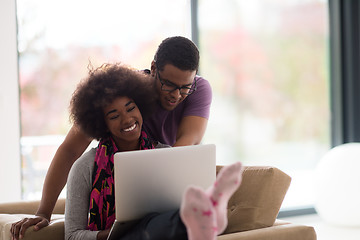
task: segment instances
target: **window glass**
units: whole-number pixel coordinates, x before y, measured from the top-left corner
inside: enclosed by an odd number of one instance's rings
[[[218,164],[226,164],[239,160],[246,165],[265,165],[278,167],[292,177],[292,183],[282,207],[296,207],[314,204],[313,193],[314,169],[322,156],[330,147],[330,117],[328,59],[328,29],[327,2],[318,0],[292,0],[288,1],[270,0],[230,0],[226,1],[216,0],[199,0],[199,34],[201,53],[201,74],[211,82],[214,97],[205,142],[217,143]]]
[[[68,108],[71,95],[79,81],[86,76],[89,63],[96,67],[105,62],[123,62],[139,69],[149,68],[157,47],[161,40],[169,36],[178,35],[190,37],[190,1],[175,0],[171,1],[161,0],[148,1],[144,0],[121,1],[115,0],[67,0],[57,1],[35,0],[17,0],[19,69],[21,100],[21,127],[22,131],[21,146],[22,151],[23,199],[29,199],[40,198],[45,174],[55,152],[70,127]]]

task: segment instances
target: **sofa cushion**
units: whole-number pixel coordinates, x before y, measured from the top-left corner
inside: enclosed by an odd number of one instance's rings
[[[228,205],[228,226],[223,234],[225,234],[262,228],[272,226],[275,221],[286,193],[292,179],[286,174],[280,170],[274,167],[250,167],[244,166],[242,183],[238,189],[230,199]],[[217,173],[221,168],[223,166],[217,166]]]
[[[217,240],[316,240],[317,238],[315,230],[313,227],[288,223],[284,224],[275,224],[274,226],[265,228],[252,230],[248,231],[229,234],[218,236]]]

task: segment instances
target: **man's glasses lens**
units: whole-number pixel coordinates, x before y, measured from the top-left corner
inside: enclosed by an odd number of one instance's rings
[[[180,90],[180,94],[187,95],[189,95],[196,90],[195,89],[194,87],[183,87],[171,86],[167,84],[163,83],[165,84],[162,84],[162,86],[161,90],[170,92],[174,91],[178,89]]]
[[[159,73],[157,73],[159,80],[161,84],[161,90],[163,91],[172,92],[178,89],[180,90],[180,94],[185,95],[189,95],[193,93],[196,89],[196,80],[194,80],[194,82],[192,86],[190,87],[179,87],[169,82],[162,80]]]

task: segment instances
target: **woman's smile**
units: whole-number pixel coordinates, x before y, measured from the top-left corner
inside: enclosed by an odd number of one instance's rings
[[[121,131],[128,132],[133,131],[137,126],[137,122],[134,123],[134,124],[127,128],[122,129]]]

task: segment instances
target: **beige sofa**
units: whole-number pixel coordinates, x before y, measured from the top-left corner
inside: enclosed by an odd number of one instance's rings
[[[229,201],[228,208],[228,227],[222,235],[218,236],[218,240],[316,240],[316,234],[313,227],[293,224],[278,220],[276,218],[283,200],[291,181],[290,177],[278,169],[273,167],[244,167],[243,178],[242,184]],[[0,240],[11,240],[9,231],[12,223],[17,221],[27,216],[32,216],[38,207],[39,201],[21,201],[23,202],[6,203],[0,204]],[[49,226],[36,232],[31,227],[26,232],[24,240],[64,240],[64,217],[65,199],[59,199],[55,208],[51,222]],[[217,171],[222,167],[217,166]]]

